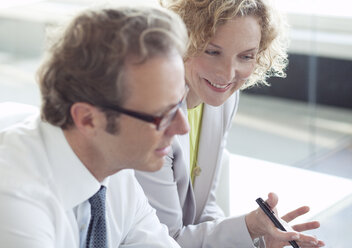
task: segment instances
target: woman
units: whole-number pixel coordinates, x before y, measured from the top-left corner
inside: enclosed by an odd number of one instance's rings
[[[237,108],[240,90],[259,83],[266,84],[266,78],[270,76],[285,76],[284,69],[287,63],[287,43],[285,39],[284,24],[273,8],[264,0],[176,0],[166,6],[180,15],[188,28],[190,41],[185,59],[186,81],[189,88],[185,110],[188,114],[191,130],[190,134],[177,137],[162,169],[154,173],[136,172],[137,178],[141,184],[151,204],[156,210],[161,222],[168,226],[170,235],[174,237],[182,247],[253,247],[257,245],[264,247],[263,236],[268,247],[281,247],[288,245],[287,241],[296,239],[302,247],[318,247],[324,244],[314,237],[294,232],[283,233],[276,229],[262,211],[258,209],[243,216],[226,218],[215,202],[215,190],[218,182],[220,161],[225,145],[226,136]],[[289,221],[307,212],[309,208],[303,207],[288,214],[282,219]],[[293,227],[299,232],[319,227],[319,222],[312,222]],[[268,204],[274,209],[278,200],[276,194],[269,194]]]

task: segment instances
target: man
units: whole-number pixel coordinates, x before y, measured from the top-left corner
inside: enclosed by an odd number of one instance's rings
[[[155,171],[162,167],[164,156],[168,153],[173,136],[186,133],[189,128],[185,118],[179,108],[186,94],[182,56],[187,39],[185,27],[178,17],[164,10],[127,8],[88,11],[76,17],[63,34],[51,47],[48,58],[39,71],[39,81],[42,98],[41,117],[35,116],[0,132],[0,237],[1,247],[49,248],[98,247],[179,247],[169,236],[165,226],[161,225],[134,177],[133,170]]]

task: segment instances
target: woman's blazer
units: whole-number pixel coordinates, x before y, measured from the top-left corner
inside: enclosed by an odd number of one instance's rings
[[[228,218],[225,219],[222,211],[215,201],[215,194],[220,172],[221,158],[226,141],[226,136],[238,106],[239,94],[237,90],[223,105],[216,107],[204,105],[198,153],[198,166],[202,168],[200,175],[196,177],[193,187],[190,178],[190,158],[189,135],[176,136],[172,145],[172,150],[166,158],[163,167],[158,172],[136,172],[136,176],[143,188],[151,205],[155,208],[160,221],[168,226],[170,235],[183,247],[195,248],[200,247],[237,247],[241,248],[248,247],[254,247],[246,227],[244,216]],[[186,106],[183,108],[187,113]]]

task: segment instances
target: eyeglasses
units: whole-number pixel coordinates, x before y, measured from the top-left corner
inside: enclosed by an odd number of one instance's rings
[[[174,106],[167,110],[161,115],[159,116],[155,116],[135,111],[126,109],[118,106],[110,106],[106,105],[100,106],[102,108],[109,109],[129,116],[146,122],[153,123],[158,131],[166,129],[171,123],[174,119],[179,109],[183,104],[186,99],[189,89],[187,85],[186,86],[186,87],[184,95],[180,101]]]

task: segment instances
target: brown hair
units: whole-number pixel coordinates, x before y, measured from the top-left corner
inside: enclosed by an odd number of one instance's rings
[[[255,70],[251,76],[242,88],[246,88],[259,83],[267,84],[266,79],[271,76],[286,77],[284,70],[287,65],[287,52],[288,42],[286,29],[287,27],[285,20],[272,5],[270,0],[159,0],[162,5],[180,15],[187,27],[189,36],[189,41],[185,60],[204,51],[219,26],[236,17],[247,16],[253,16],[258,18],[261,29],[261,40]]]
[[[128,95],[128,89],[124,83],[124,67],[127,57],[137,58],[140,64],[155,56],[165,54],[175,50],[182,56],[187,42],[187,35],[185,27],[182,21],[177,15],[166,10],[151,8],[123,8],[119,9],[107,9],[91,11],[87,11],[77,16],[65,30],[63,34],[53,42],[49,50],[47,59],[38,72],[38,77],[42,98],[42,118],[52,124],[65,129],[70,127],[73,123],[69,110],[74,102],[86,102],[96,106],[111,105],[122,105]],[[116,113],[103,109],[108,119],[107,131],[114,133],[116,131],[115,122]]]

